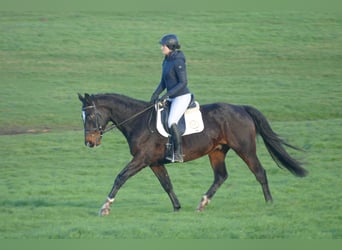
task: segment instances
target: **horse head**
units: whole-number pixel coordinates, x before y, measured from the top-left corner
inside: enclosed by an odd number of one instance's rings
[[[103,115],[100,109],[96,107],[95,101],[93,97],[86,93],[85,93],[84,97],[80,94],[78,94],[79,99],[82,103],[82,116],[84,127],[85,141],[85,145],[89,147],[95,147],[101,144],[102,135],[104,131],[105,127],[107,123],[106,119],[104,119]]]

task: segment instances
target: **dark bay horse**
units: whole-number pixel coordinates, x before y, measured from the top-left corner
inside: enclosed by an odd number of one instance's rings
[[[288,154],[284,146],[299,150],[282,140],[271,128],[267,120],[263,114],[253,107],[223,103],[203,104],[200,109],[202,113],[205,128],[202,132],[182,137],[184,161],[191,161],[208,154],[214,174],[214,181],[200,201],[197,210],[202,211],[212,198],[218,189],[228,177],[225,161],[226,154],[231,148],[245,162],[260,184],[266,201],[272,201],[265,170],[262,166],[256,154],[256,135],[260,134],[268,151],[279,167],[284,167],[296,176],[303,177],[308,173],[300,163]],[[90,147],[94,147],[100,145],[103,134],[113,128],[119,129],[127,140],[131,154],[133,158],[121,171],[117,176],[107,198],[100,211],[100,215],[108,215],[110,211],[110,206],[114,201],[116,194],[124,183],[131,177],[147,166],[149,166],[170,198],[175,212],[182,207],[175,193],[165,165],[169,163],[164,159],[167,139],[156,133],[154,105],[148,102],[137,100],[120,94],[103,94],[91,95],[87,94],[83,96],[79,94],[79,98],[82,103],[82,112],[84,124],[85,144]],[[110,122],[114,124],[109,126]]]

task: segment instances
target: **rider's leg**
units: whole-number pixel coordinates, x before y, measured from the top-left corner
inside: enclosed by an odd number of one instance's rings
[[[173,162],[183,162],[182,146],[181,141],[181,136],[178,127],[178,122],[186,110],[190,103],[191,99],[191,94],[184,94],[186,95],[179,96],[175,98],[171,99],[171,105],[169,117],[168,121],[168,125],[170,129],[171,134],[174,146],[174,159],[169,159]]]

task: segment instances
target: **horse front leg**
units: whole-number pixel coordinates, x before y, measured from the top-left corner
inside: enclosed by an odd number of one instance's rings
[[[99,213],[101,217],[102,216],[109,215],[110,211],[110,207],[113,202],[114,202],[115,198],[116,195],[121,187],[129,178],[133,176],[137,173],[142,169],[144,168],[144,164],[140,163],[142,162],[135,159],[133,159],[130,163],[126,165],[124,169],[118,174],[115,180],[112,188],[106,200],[101,208]]]
[[[158,179],[163,188],[168,195],[172,203],[174,210],[175,211],[179,211],[181,207],[181,206],[177,197],[173,190],[173,186],[172,185],[171,180],[169,177],[167,170],[164,165],[160,165],[152,166],[154,165],[150,166],[150,167],[153,172]]]

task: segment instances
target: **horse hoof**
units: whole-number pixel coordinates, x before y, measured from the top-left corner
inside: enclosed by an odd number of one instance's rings
[[[179,208],[174,208],[174,212],[179,212],[181,208],[182,207],[177,207]]]
[[[99,214],[101,216],[105,216],[109,215],[110,211],[111,210],[102,210],[102,208]]]
[[[207,199],[209,198],[205,195],[206,196],[203,196],[197,208],[198,213],[199,212],[202,212],[204,210],[205,206],[209,204],[210,200],[211,199]]]
[[[109,215],[110,211],[110,208],[108,204],[104,204],[102,208],[100,209],[99,216],[105,216]]]
[[[110,205],[114,202],[114,198],[110,199],[112,198],[107,198],[106,202],[103,205],[100,210],[99,215],[101,216],[105,216],[109,215],[110,211]]]
[[[196,210],[196,211],[200,213],[200,212],[204,212],[203,211],[205,207],[206,206],[203,206],[199,205]]]

